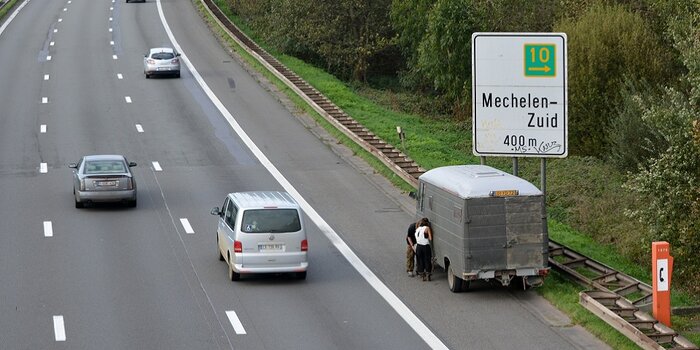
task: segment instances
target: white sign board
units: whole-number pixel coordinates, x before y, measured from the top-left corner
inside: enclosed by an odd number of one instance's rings
[[[656,273],[657,279],[657,291],[661,292],[662,291],[669,291],[669,278],[668,263],[668,259],[658,259],[657,262],[657,269]]]
[[[565,158],[568,152],[566,44],[567,38],[565,33],[473,33],[472,38],[472,91],[473,121],[472,130],[473,154],[479,156],[544,157]]]

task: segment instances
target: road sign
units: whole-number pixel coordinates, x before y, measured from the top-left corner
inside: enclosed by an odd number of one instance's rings
[[[564,158],[568,155],[567,104],[566,33],[473,33],[472,38],[472,59],[473,153],[478,156],[544,157]]]
[[[652,288],[652,294],[653,298],[652,309],[653,316],[660,322],[671,328],[671,294],[670,287],[672,275],[673,263],[673,258],[670,254],[670,243],[663,241],[659,242],[652,242],[652,275],[653,279]]]

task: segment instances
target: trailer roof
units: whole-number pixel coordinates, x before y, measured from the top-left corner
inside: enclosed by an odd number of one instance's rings
[[[542,193],[536,186],[525,180],[492,167],[483,165],[458,165],[435,168],[426,172],[419,177],[420,180],[425,182],[430,183],[455,194],[462,198],[489,197],[492,191],[509,190],[517,190],[520,196],[527,196],[542,195]]]

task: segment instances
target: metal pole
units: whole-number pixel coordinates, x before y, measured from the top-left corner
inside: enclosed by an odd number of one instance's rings
[[[518,159],[517,157],[513,157],[512,159],[513,169],[513,174],[514,176],[518,176],[519,170],[518,163]]]
[[[480,163],[481,165],[485,165],[485,159],[487,159],[483,156],[481,156],[480,159]]]
[[[543,193],[543,200],[546,205],[546,158],[541,158],[541,164],[540,168],[541,178],[541,190]]]

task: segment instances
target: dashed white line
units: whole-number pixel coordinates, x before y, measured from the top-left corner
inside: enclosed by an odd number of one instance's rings
[[[64,19],[60,18],[58,20],[59,23],[63,21],[62,20]]]
[[[113,60],[117,60],[118,59],[117,55],[114,55],[112,56]]]
[[[70,0],[66,3],[70,4],[73,2]]]
[[[125,99],[126,103],[132,103],[132,101],[130,97],[131,96],[125,96]]]
[[[54,29],[53,32],[56,33],[58,32],[58,29]]]
[[[40,173],[46,173],[48,172],[48,168],[47,163],[43,162],[41,163],[40,164]]]
[[[55,336],[55,340],[58,341],[66,341],[66,337],[65,330],[64,320],[62,315],[55,315],[57,316],[53,316],[53,321]]]
[[[235,311],[226,311],[226,314],[236,333],[237,334],[247,334]]]
[[[63,11],[66,12],[67,10],[67,8],[64,8]]]
[[[160,162],[155,161],[153,162],[152,163],[153,167],[155,171],[162,171],[162,169],[159,163]]]
[[[47,104],[48,102],[48,97],[42,97],[42,104]]]
[[[180,221],[184,229],[187,234],[193,234],[195,233],[187,218],[180,218]]]
[[[44,80],[46,81],[49,80],[49,74],[45,74],[44,76]]]
[[[55,44],[56,43],[52,41],[51,43],[50,41],[50,46],[54,46]]]
[[[114,43],[114,41],[110,41],[110,45],[112,46],[116,45]]]
[[[110,11],[114,10],[114,8],[112,7],[110,7]]]
[[[113,30],[113,28],[109,28],[109,32],[112,32]]]
[[[117,76],[118,79],[121,80],[123,79],[123,75],[120,73],[118,73]]]
[[[137,130],[137,132],[142,133],[144,132],[144,130],[141,124],[135,124],[135,126]]]
[[[109,20],[110,22],[114,20],[113,19],[112,17],[109,17]]]
[[[40,124],[40,133],[46,133],[47,131],[47,126],[46,124],[42,124],[41,126]]]
[[[47,237],[52,237],[53,235],[52,221],[45,221],[43,222],[44,232],[44,236]]]
[[[48,55],[46,58],[47,61],[51,61],[52,57],[53,56]]]

